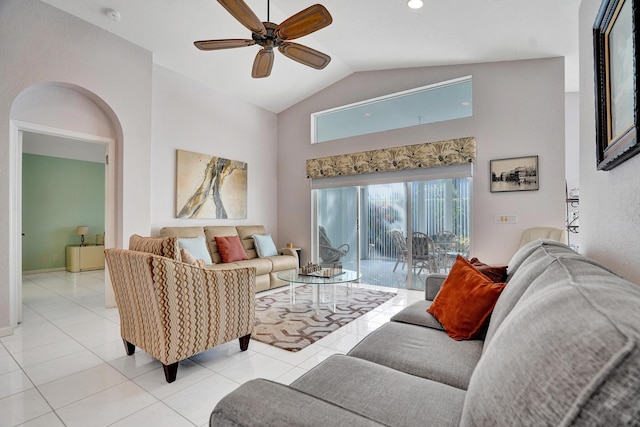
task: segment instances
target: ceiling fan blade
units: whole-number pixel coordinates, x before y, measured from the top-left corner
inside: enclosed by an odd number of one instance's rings
[[[243,0],[217,0],[232,16],[253,33],[256,33],[262,35],[266,35],[267,33],[263,23],[247,5]]]
[[[193,44],[199,49],[205,51],[227,49],[243,47],[250,46],[256,44],[255,40],[245,39],[221,39],[217,40],[209,40],[197,41]]]
[[[269,48],[262,48],[258,53],[255,58],[253,65],[252,72],[252,78],[262,78],[267,77],[270,75],[274,61],[274,54],[273,49]]]
[[[287,57],[300,63],[319,70],[325,68],[331,60],[330,56],[309,47],[297,43],[289,42],[284,42],[279,47],[280,52]]]
[[[325,27],[332,23],[332,17],[326,8],[320,4],[316,4],[292,16],[276,27],[275,34],[282,40],[290,40],[305,36]]]

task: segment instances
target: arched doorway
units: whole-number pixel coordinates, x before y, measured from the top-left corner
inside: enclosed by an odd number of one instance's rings
[[[13,100],[11,111],[10,135],[11,153],[10,164],[13,191],[11,199],[10,244],[11,319],[11,323],[14,328],[22,319],[22,294],[21,290],[22,266],[21,226],[22,210],[21,196],[22,190],[22,132],[32,132],[105,145],[108,160],[105,167],[105,247],[114,247],[118,224],[116,217],[116,197],[118,177],[116,162],[117,147],[121,142],[122,133],[120,124],[111,108],[99,97],[83,88],[73,85],[55,82],[48,82],[29,87]],[[108,272],[105,272],[105,305],[109,307],[115,306],[115,301],[108,277]]]

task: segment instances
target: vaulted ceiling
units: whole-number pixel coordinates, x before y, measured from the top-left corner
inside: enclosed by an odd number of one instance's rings
[[[271,111],[280,112],[352,73],[362,71],[563,56],[565,60],[565,91],[578,91],[578,9],[581,0],[424,0],[424,7],[417,10],[408,8],[405,0],[273,0],[270,4],[270,21],[278,24],[295,13],[319,1],[331,12],[334,21],[330,26],[295,41],[330,55],[333,61],[323,70],[315,70],[288,59],[277,52],[271,76],[263,79],[251,79],[251,67],[259,46],[206,52],[196,49],[192,41],[225,38],[251,38],[250,32],[238,22],[215,0],[41,0],[102,28],[152,52],[156,64],[192,78],[210,87]],[[260,19],[267,21],[267,0],[244,0]],[[110,8],[120,13],[120,21],[111,20],[107,12]]]

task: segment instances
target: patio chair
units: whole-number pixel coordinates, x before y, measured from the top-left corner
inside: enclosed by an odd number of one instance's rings
[[[340,259],[348,254],[350,248],[348,244],[346,243],[334,248],[323,226],[319,226],[319,254],[321,259],[323,263],[335,263],[340,261]]]
[[[436,273],[439,271],[438,256],[433,239],[424,233],[420,232],[414,232],[412,238],[412,267],[414,271],[419,268],[418,275],[422,273],[423,269],[427,269],[431,273]]]
[[[406,266],[408,249],[407,246],[406,238],[401,230],[394,229],[389,232],[393,240],[395,247],[397,256],[397,260],[393,270],[395,272],[399,264],[402,264],[402,270],[404,270],[405,264]]]
[[[458,254],[463,254],[460,250],[460,239],[452,231],[441,230],[435,234],[434,239],[436,250],[438,253],[440,266],[448,271],[453,264]]]

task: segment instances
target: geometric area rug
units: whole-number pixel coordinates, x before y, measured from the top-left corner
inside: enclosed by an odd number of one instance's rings
[[[256,316],[254,332],[250,335],[252,339],[293,352],[298,351],[372,310],[395,296],[396,292],[387,292],[368,289],[357,286],[351,286],[348,295],[342,286],[342,292],[338,294],[336,302],[336,310],[332,311],[333,305],[321,303],[318,309],[313,307],[312,296],[312,288],[307,285],[296,287],[296,304],[291,307],[288,289],[283,291],[256,298]]]

